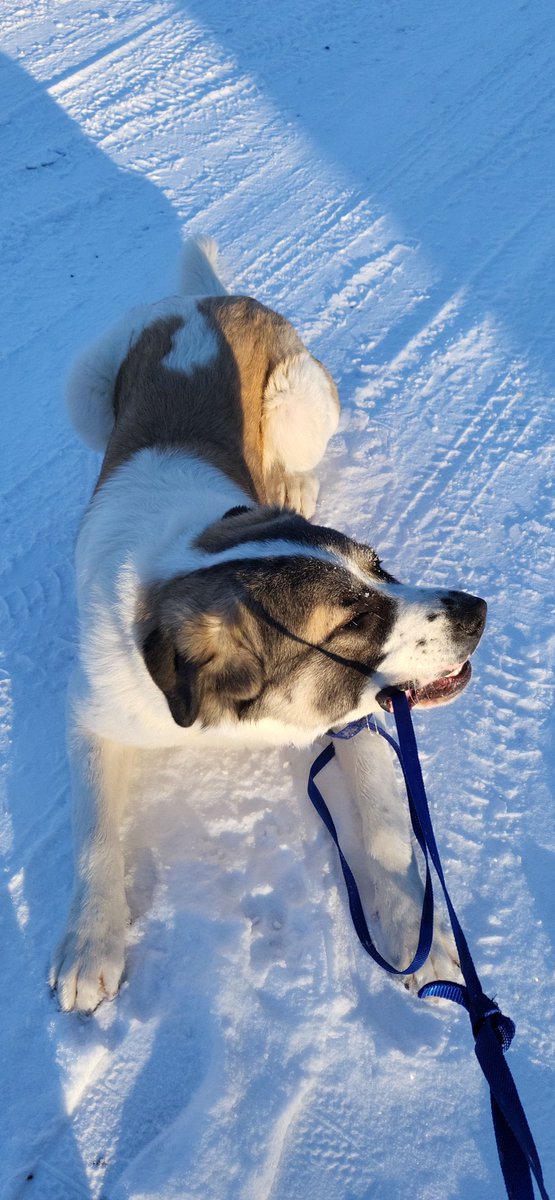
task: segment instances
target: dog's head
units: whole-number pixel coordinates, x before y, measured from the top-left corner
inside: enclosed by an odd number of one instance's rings
[[[383,569],[374,551],[331,529],[312,525],[301,517],[282,509],[233,510],[196,539],[200,568],[147,586],[141,600],[139,635],[146,668],[166,697],[172,716],[179,725],[258,722],[269,719],[297,732],[319,734],[330,726],[391,705],[390,689],[404,688],[412,704],[429,706],[444,703],[459,695],[471,676],[468,660],[478,644],[485,624],[486,602],[462,591],[405,587]]]

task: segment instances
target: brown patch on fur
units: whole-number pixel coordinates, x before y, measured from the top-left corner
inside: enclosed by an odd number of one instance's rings
[[[187,322],[181,315],[156,320],[142,332],[118,370],[114,395],[115,426],[110,438],[97,488],[116,468],[140,450],[152,446],[186,449],[211,462],[261,504],[268,500],[263,468],[262,421],[264,393],[268,379],[278,363],[305,350],[291,323],[251,298],[223,296],[196,300],[197,307],[217,339],[218,349],[215,359],[186,373],[167,367],[162,361],[171,351],[174,334]]]
[[[142,332],[119,369],[114,393],[115,426],[109,441],[97,488],[120,465],[142,449],[150,447],[185,449],[197,454],[224,472],[256,500],[257,494],[255,483],[243,452],[243,415],[238,374],[231,350],[220,335],[217,359],[204,366],[198,366],[187,373],[166,367],[162,361],[172,350],[173,336],[185,323],[181,316],[156,320]]]
[[[315,603],[314,607],[307,613],[306,621],[302,630],[302,634],[308,643],[317,646],[326,641],[332,632],[340,626],[341,622],[345,617],[345,610],[339,606],[323,603]]]
[[[181,725],[191,724],[199,714],[204,723],[209,724],[235,712],[237,704],[255,698],[263,683],[262,650],[257,621],[244,607],[233,583],[224,571],[216,578],[203,571],[193,575],[175,578],[163,585],[151,587],[143,598],[139,629],[146,666],[158,687],[164,692],[174,719]]]

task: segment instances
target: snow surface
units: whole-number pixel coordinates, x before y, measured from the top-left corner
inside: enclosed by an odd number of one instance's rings
[[[375,544],[389,568],[402,579],[466,587],[488,598],[491,616],[471,687],[454,707],[418,716],[417,727],[449,881],[484,980],[518,1025],[510,1060],[551,1185],[555,1176],[554,819],[549,711],[553,692],[553,432],[555,232],[553,14],[551,0],[373,0],[285,0],[257,5],[250,0],[110,0],[2,0],[1,138],[3,458],[2,691],[4,896],[0,1193],[3,1198],[139,1200],[395,1200],[399,1197],[487,1200],[503,1194],[484,1086],[464,1012],[415,1000],[368,962],[350,930],[337,859],[304,794],[309,752],[229,753],[220,760],[170,753],[144,763],[128,835],[133,924],[127,977],[119,999],[87,1020],[59,1014],[45,984],[48,955],[65,917],[71,878],[68,777],[64,751],[64,691],[75,645],[72,546],[99,464],[74,438],[63,415],[62,381],[74,352],[132,304],[165,295],[176,286],[181,233],[207,230],[220,240],[230,281],[287,314],[338,380],[345,413],[324,465],[319,517]]]

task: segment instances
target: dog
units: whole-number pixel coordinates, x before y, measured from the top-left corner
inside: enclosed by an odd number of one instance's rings
[[[120,828],[136,749],[223,743],[308,745],[332,727],[391,707],[390,688],[405,688],[412,704],[430,706],[453,699],[469,682],[471,656],[485,627],[486,602],[461,591],[406,587],[385,570],[374,550],[333,529],[311,523],[319,488],[314,472],[339,421],[339,395],[330,373],[305,347],[290,322],[252,298],[227,293],[217,273],[217,248],[210,238],[184,244],[181,294],[134,310],[76,359],[67,384],[67,404],[75,429],[88,446],[104,454],[99,478],[79,534],[75,558],[80,631],[79,655],[69,692],[68,745],[74,805],[75,881],[67,926],[49,972],[62,1009],[89,1012],[117,993],[123,973],[127,912]],[[362,808],[380,918],[398,960],[416,928],[422,887],[414,863],[401,800],[395,799],[382,746],[363,762],[340,746],[338,751]],[[433,952],[453,964],[454,953],[438,942]]]

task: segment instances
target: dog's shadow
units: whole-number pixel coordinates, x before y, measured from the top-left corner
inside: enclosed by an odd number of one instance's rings
[[[9,267],[9,283],[0,294],[3,331],[4,455],[8,473],[3,489],[12,510],[3,527],[3,620],[5,655],[1,665],[1,727],[5,764],[1,781],[5,811],[6,920],[10,931],[3,944],[3,975],[12,981],[2,1024],[4,1146],[0,1186],[3,1197],[90,1196],[86,1142],[80,1141],[66,1113],[69,1078],[92,1045],[90,1026],[58,1013],[46,985],[48,958],[67,913],[72,870],[69,782],[65,751],[65,692],[74,654],[75,632],[73,550],[77,527],[94,485],[99,463],[74,437],[64,412],[62,382],[75,351],[131,304],[163,293],[177,268],[180,240],[177,217],[164,195],[143,176],[121,169],[95,146],[40,84],[4,55],[0,59],[2,115],[3,182],[0,199],[4,265]],[[104,1035],[101,1029],[96,1043],[101,1050]],[[71,1070],[57,1064],[72,1061]]]

